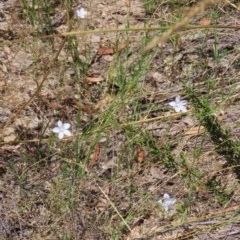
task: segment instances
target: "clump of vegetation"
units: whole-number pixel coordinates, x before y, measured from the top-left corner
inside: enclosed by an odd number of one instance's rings
[[[188,95],[192,101],[195,111],[197,117],[202,126],[204,126],[208,132],[212,141],[213,141],[216,147],[216,151],[221,155],[225,157],[229,165],[234,167],[234,171],[240,180],[240,145],[239,141],[235,142],[231,139],[231,134],[229,130],[223,128],[220,123],[216,116],[214,116],[212,108],[209,102],[205,99],[202,100],[197,97],[192,89],[189,89]]]
[[[228,236],[239,234],[239,206],[240,148],[238,131],[240,114],[239,103],[239,46],[240,36],[231,24],[233,20],[238,23],[238,1],[147,0],[121,1],[100,0],[82,1],[62,0],[6,1],[0,4],[3,9],[0,18],[0,95],[0,147],[1,204],[0,239],[100,239],[187,239],[191,238],[206,239],[219,239]],[[214,111],[214,101],[224,114],[224,122],[219,120]],[[8,28],[14,33],[9,39]]]

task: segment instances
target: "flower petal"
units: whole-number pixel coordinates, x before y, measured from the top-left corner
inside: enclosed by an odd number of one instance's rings
[[[71,136],[71,132],[70,131],[65,129],[63,132],[63,134],[67,136]]]
[[[64,123],[63,125],[63,129],[66,130],[70,128],[70,124],[68,123]]]
[[[86,14],[87,16],[87,11],[83,8],[81,8],[77,10],[77,16],[80,18],[85,18]]]
[[[187,112],[187,108],[184,106],[180,106],[179,109],[179,111],[183,112]]]
[[[165,193],[163,196],[164,199],[167,200],[165,199],[170,199],[170,198],[169,194]]]
[[[175,101],[176,103],[180,103],[181,99],[181,97],[179,95],[175,97]]]
[[[177,113],[180,112],[181,112],[181,107],[177,106],[175,106],[174,109]]]
[[[168,211],[169,210],[169,206],[167,204],[163,204],[163,207],[165,211]]]
[[[59,128],[62,128],[63,124],[62,121],[59,120],[57,124]]]
[[[187,105],[188,101],[186,100],[182,100],[181,103],[183,105]]]
[[[169,211],[167,210],[171,209],[172,205],[176,202],[176,199],[174,198],[172,198],[168,195],[170,194],[165,193],[163,196],[163,200],[159,200],[158,203],[165,211]]]
[[[64,135],[65,134],[61,131],[60,133],[59,131],[58,137],[59,139],[63,139]]]
[[[59,133],[60,131],[59,127],[55,127],[51,130],[55,133]]]
[[[168,205],[173,205],[176,201],[176,199],[174,198],[172,198],[168,200]]]
[[[173,101],[169,103],[170,106],[175,107],[177,105],[175,101]]]

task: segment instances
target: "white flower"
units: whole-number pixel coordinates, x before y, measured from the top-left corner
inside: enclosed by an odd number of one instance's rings
[[[176,200],[175,198],[171,198],[168,194],[165,193],[163,197],[163,200],[159,200],[158,203],[160,205],[164,208],[165,211],[168,211],[176,201]]]
[[[182,100],[182,102],[180,96],[176,96],[175,101],[170,102],[169,105],[173,107],[176,112],[187,112],[187,107],[186,109],[187,102],[186,100]]]
[[[80,8],[75,12],[77,13],[77,17],[80,18],[85,18],[88,14],[88,13],[84,8]]]
[[[55,127],[51,130],[55,133],[58,134],[58,138],[61,139],[65,136],[63,135],[70,136],[71,136],[71,132],[68,129],[70,128],[70,124],[68,123],[61,123],[63,122],[59,120],[57,123],[57,127]]]

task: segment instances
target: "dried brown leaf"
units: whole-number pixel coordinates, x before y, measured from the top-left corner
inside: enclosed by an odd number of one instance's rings
[[[16,140],[17,136],[13,134],[9,135],[3,138],[3,141],[7,143],[7,142],[11,142]]]
[[[130,7],[131,4],[131,0],[124,0],[125,5],[128,7]]]
[[[98,55],[109,55],[114,53],[114,49],[111,47],[100,47],[97,52]]]
[[[101,145],[97,144],[92,155],[90,159],[89,166],[90,167],[92,167],[97,164],[98,158],[99,160],[100,150],[100,146]]]
[[[202,126],[198,126],[193,128],[192,128],[186,131],[185,134],[186,135],[198,135],[204,132],[204,127]]]
[[[136,147],[137,147],[137,162],[142,163],[145,159],[145,155],[146,155],[144,150],[143,149],[138,143]]]
[[[0,80],[0,92],[4,91],[4,90],[6,86],[6,85],[4,81]]]
[[[121,51],[126,48],[126,44],[122,43],[118,45],[117,48],[111,47],[100,47],[97,52],[98,55],[110,55],[115,53]]]
[[[101,110],[102,110],[108,106],[109,104],[113,99],[111,96],[106,96],[106,97],[99,101],[96,105],[94,109],[94,111],[96,111],[100,109]]]
[[[104,80],[102,77],[86,77],[86,81],[90,83],[96,83],[100,82]]]
[[[150,168],[150,172],[153,178],[160,179],[162,180],[165,176],[163,175],[163,171],[159,168],[155,166],[154,166]]]
[[[198,24],[203,26],[208,25],[212,24],[211,23],[211,19],[209,18],[202,18],[198,23]]]

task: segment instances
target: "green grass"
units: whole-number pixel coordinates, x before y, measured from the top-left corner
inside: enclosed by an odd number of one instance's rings
[[[174,0],[167,1],[161,0],[142,0],[145,9],[148,14],[153,14],[157,10],[159,6],[168,6],[173,10],[181,8],[183,8],[183,9],[191,5],[194,1],[186,0],[182,1]]]
[[[222,44],[225,34],[217,29],[196,30],[190,29],[173,34],[163,47],[157,47],[148,52],[143,51],[146,45],[157,33],[143,34],[128,32],[116,33],[109,36],[115,50],[122,41],[126,45],[124,49],[107,57],[96,54],[93,50],[96,46],[88,38],[79,35],[62,38],[57,37],[50,41],[38,39],[29,46],[34,56],[34,62],[28,74],[32,77],[42,76],[49,70],[46,83],[23,114],[29,115],[28,110],[38,114],[41,118],[42,123],[39,128],[30,131],[18,128],[22,143],[14,142],[11,147],[18,146],[16,156],[10,155],[15,161],[6,165],[13,182],[9,187],[8,192],[12,199],[17,199],[14,209],[16,216],[12,219],[15,225],[21,222],[21,229],[30,228],[29,240],[37,237],[53,239],[136,239],[141,237],[147,239],[161,237],[170,230],[174,233],[189,225],[193,231],[183,234],[182,239],[190,237],[201,237],[204,233],[220,227],[232,225],[240,219],[234,215],[238,209],[234,209],[238,199],[240,155],[239,137],[235,131],[239,126],[234,116],[227,118],[231,113],[227,107],[236,108],[235,113],[237,117],[239,100],[237,94],[238,78],[233,66],[222,64],[229,58],[238,54],[236,47],[229,49]],[[49,3],[42,0],[29,2],[22,0],[26,25],[32,24],[31,34],[39,36],[50,35],[56,31],[51,19],[58,9],[67,11],[68,19],[65,24],[77,31],[73,14],[74,4],[69,0]],[[166,25],[166,21],[150,19],[162,7],[167,9],[166,15],[171,23],[173,18],[177,23],[183,17],[183,9],[194,5],[196,1],[168,1],[144,0],[143,4],[146,15],[145,21],[151,24]],[[51,133],[52,124],[60,119],[71,124],[72,135],[69,139],[60,140]],[[183,114],[176,114],[168,104],[176,95],[180,95],[188,100],[188,112]],[[166,212],[156,203],[166,192],[178,200],[173,210]],[[61,56],[51,65],[47,64],[34,65],[43,59],[38,50],[38,43],[50,60],[62,42]],[[212,20],[216,22],[225,14],[215,5],[207,11]],[[86,76],[103,77],[103,81],[96,83],[87,83]],[[124,23],[126,28],[131,27],[131,11],[127,12]],[[198,30],[202,35],[194,40],[189,40]],[[162,79],[153,79],[154,72],[161,73]],[[226,121],[220,121],[221,112],[226,116]],[[15,232],[12,236],[18,237],[21,235]],[[102,38],[106,38],[105,34],[99,33]],[[7,184],[9,176],[3,179]],[[209,221],[209,225],[200,224]],[[200,225],[194,228],[195,222]]]
[[[217,118],[213,115],[213,111],[207,99],[202,100],[202,101],[197,97],[196,96],[192,90],[189,91],[189,96],[191,99],[195,108],[197,118],[198,118],[200,122],[205,128],[208,132],[211,138],[211,139],[216,146],[216,151],[221,155],[225,157],[229,165],[233,166],[235,172],[239,179],[240,175],[238,174],[240,173],[239,169],[240,161],[240,153],[239,149],[240,149],[239,145],[240,145],[239,141],[233,141],[230,139],[231,135],[229,130],[223,128],[220,124]]]

